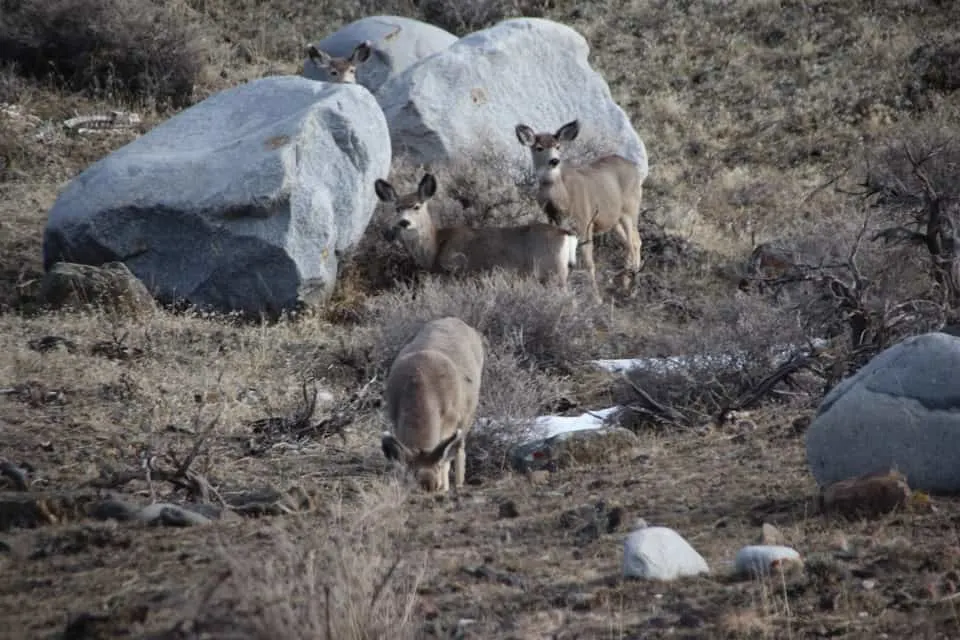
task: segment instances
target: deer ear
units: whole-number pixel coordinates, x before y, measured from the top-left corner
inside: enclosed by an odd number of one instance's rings
[[[435,194],[437,187],[437,183],[435,178],[431,173],[426,173],[421,180],[418,186],[418,197],[423,201],[430,199]]]
[[[559,140],[568,142],[573,140],[578,136],[580,128],[578,120],[574,120],[569,122],[558,129],[555,136]]]
[[[381,447],[385,457],[389,460],[395,460],[405,462],[410,456],[409,449],[396,439],[392,433],[386,431],[382,433],[381,443]]]
[[[368,59],[371,53],[370,41],[365,41],[357,45],[351,55],[351,61],[355,63],[363,63]]]
[[[331,59],[331,56],[318,48],[312,44],[308,46],[307,51],[308,57],[316,64],[324,67],[328,66]]]
[[[375,192],[379,199],[384,202],[392,202],[397,200],[397,193],[393,186],[388,182],[378,178],[375,182]]]
[[[532,128],[524,124],[518,124],[515,129],[516,135],[521,144],[525,146],[532,146],[535,142],[535,133]]]
[[[451,458],[455,453],[457,447],[462,439],[462,430],[459,429],[447,439],[441,442],[426,456],[425,463],[432,466],[440,463]]]

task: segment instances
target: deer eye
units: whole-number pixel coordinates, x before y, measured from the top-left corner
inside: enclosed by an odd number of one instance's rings
[[[418,203],[412,206],[414,207],[411,207],[415,210],[420,210],[422,204]]]
[[[338,76],[339,74],[340,73],[336,70],[331,70],[330,72],[332,76]]]
[[[539,144],[535,146],[535,150],[539,152],[542,152],[544,149],[543,145],[539,145]]]

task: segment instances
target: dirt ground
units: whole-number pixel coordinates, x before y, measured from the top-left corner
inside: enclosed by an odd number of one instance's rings
[[[960,504],[949,496],[875,519],[839,520],[818,513],[816,485],[806,466],[803,434],[833,370],[801,388],[781,388],[729,424],[710,424],[711,395],[697,382],[662,392],[691,421],[682,427],[637,423],[634,452],[610,452],[549,473],[478,470],[463,490],[444,498],[421,495],[387,465],[379,446],[384,333],[394,323],[458,304],[454,284],[420,295],[377,289],[352,270],[327,311],[265,324],[157,308],[132,317],[100,311],[46,310],[37,306],[45,215],[65,184],[92,163],[183,107],[155,86],[130,92],[33,77],[24,65],[0,67],[0,459],[16,470],[0,477],[0,638],[808,638],[959,638]],[[230,0],[170,2],[164,21],[134,19],[158,7],[144,0],[110,0],[157,38],[142,45],[188,52],[200,61],[189,101],[261,75],[299,72],[304,45],[363,15],[392,12],[435,21],[459,34],[520,12],[559,20],[581,31],[591,44],[591,58],[648,147],[652,168],[644,194],[647,264],[635,293],[591,314],[590,330],[527,310],[517,312],[515,334],[539,332],[539,344],[495,345],[484,407],[535,414],[605,409],[618,397],[621,381],[594,371],[589,358],[667,355],[709,346],[755,347],[813,332],[814,314],[796,300],[739,292],[737,282],[755,244],[773,241],[820,260],[846,255],[867,210],[860,187],[874,150],[919,132],[957,135],[960,112],[954,8],[950,2],[735,0],[723,3],[605,1],[593,3],[500,1],[364,3]],[[709,562],[711,575],[664,584],[621,580],[622,543],[637,519],[678,530]],[[802,574],[758,580],[734,578],[730,569],[738,548],[758,541],[763,523],[773,523],[806,560]],[[213,521],[188,528],[98,518],[111,498],[142,507],[153,502],[207,503]],[[80,136],[63,130],[64,118],[116,109],[136,111],[144,122],[130,131]],[[860,253],[864,270],[909,263],[872,243]],[[876,309],[906,295],[876,270]],[[609,278],[618,258],[614,243],[597,242],[602,278]],[[303,417],[304,385],[319,392],[314,414]],[[192,74],[193,62],[174,55],[168,65]],[[574,291],[587,291],[580,273]]]

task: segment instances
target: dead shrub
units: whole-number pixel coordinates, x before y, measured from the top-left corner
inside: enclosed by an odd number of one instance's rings
[[[477,425],[469,432],[467,443],[467,478],[495,477],[509,467],[508,455],[510,448],[517,443],[535,437],[536,431],[533,421],[537,416],[550,412],[567,390],[565,380],[537,370],[534,365],[521,363],[508,345],[487,344]]]
[[[772,372],[792,354],[808,344],[808,339],[790,306],[775,307],[760,299],[743,296],[714,302],[705,308],[696,322],[648,337],[645,348],[637,357],[647,358],[646,366],[629,371],[614,393],[615,403],[628,407],[620,416],[621,423],[631,429],[638,430],[665,423],[683,426],[698,424],[715,417]],[[657,358],[647,357],[648,354],[659,354]]]
[[[505,345],[521,364],[532,364],[541,370],[568,372],[577,364],[591,357],[596,348],[597,335],[607,324],[604,309],[581,303],[572,291],[565,292],[556,287],[542,285],[533,278],[523,278],[500,269],[470,278],[439,276],[425,277],[420,288],[402,285],[371,300],[367,307],[367,319],[379,327],[378,370],[385,371],[403,345],[425,321],[444,316],[457,316],[478,330],[492,344]]]
[[[145,0],[3,0],[0,22],[0,62],[16,63],[19,72],[29,76],[51,80],[72,90],[85,92],[99,98],[108,98],[119,94],[132,99],[150,99],[161,105],[180,107],[190,104],[194,85],[199,79],[205,60],[205,49],[198,30],[171,8]]]
[[[414,613],[418,587],[426,575],[425,557],[403,546],[410,514],[404,503],[407,493],[392,482],[377,489],[364,491],[353,501],[339,495],[328,503],[329,517],[319,523],[313,519],[289,525],[276,525],[269,533],[269,548],[248,549],[229,544],[222,553],[230,573],[223,600],[209,607],[195,624],[206,638],[302,639],[337,638],[348,640],[389,637],[401,639],[418,637],[418,621]]]

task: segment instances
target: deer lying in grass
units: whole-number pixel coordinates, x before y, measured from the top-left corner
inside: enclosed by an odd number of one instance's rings
[[[428,210],[428,202],[436,192],[437,184],[435,177],[427,172],[422,178],[416,191],[400,196],[389,182],[378,179],[375,183],[375,190],[380,201],[393,204],[399,218],[387,233],[387,239],[391,241],[399,239],[421,268],[438,273],[463,273],[485,271],[498,267],[516,271],[523,275],[534,275],[543,285],[554,280],[565,290],[570,269],[576,266],[577,237],[575,233],[549,224],[539,223],[510,227],[472,227],[466,226],[436,227]]]
[[[554,133],[537,133],[530,127],[524,124],[517,125],[515,130],[518,140],[530,149],[538,181],[538,201],[552,223],[557,224],[571,219],[579,234],[584,264],[590,275],[595,298],[600,299],[596,278],[592,241],[593,235],[614,229],[626,249],[625,282],[634,277],[640,268],[642,242],[638,228],[643,178],[637,164],[617,155],[607,155],[581,167],[567,166],[561,159],[561,143],[572,142],[579,134],[579,122],[575,120],[562,126]]]
[[[334,57],[312,44],[307,47],[307,53],[310,60],[318,67],[325,70],[333,82],[356,84],[356,68],[368,59],[372,51],[370,41],[364,41],[356,46],[348,58]]]
[[[475,329],[456,317],[444,317],[426,323],[402,349],[392,364],[386,383],[384,396],[387,416],[394,430],[382,433],[381,444],[385,458],[399,461],[415,473],[419,487],[428,492],[449,490],[449,474],[452,457],[455,461],[455,488],[463,487],[465,477],[465,439],[476,417],[484,359],[483,339]]]

